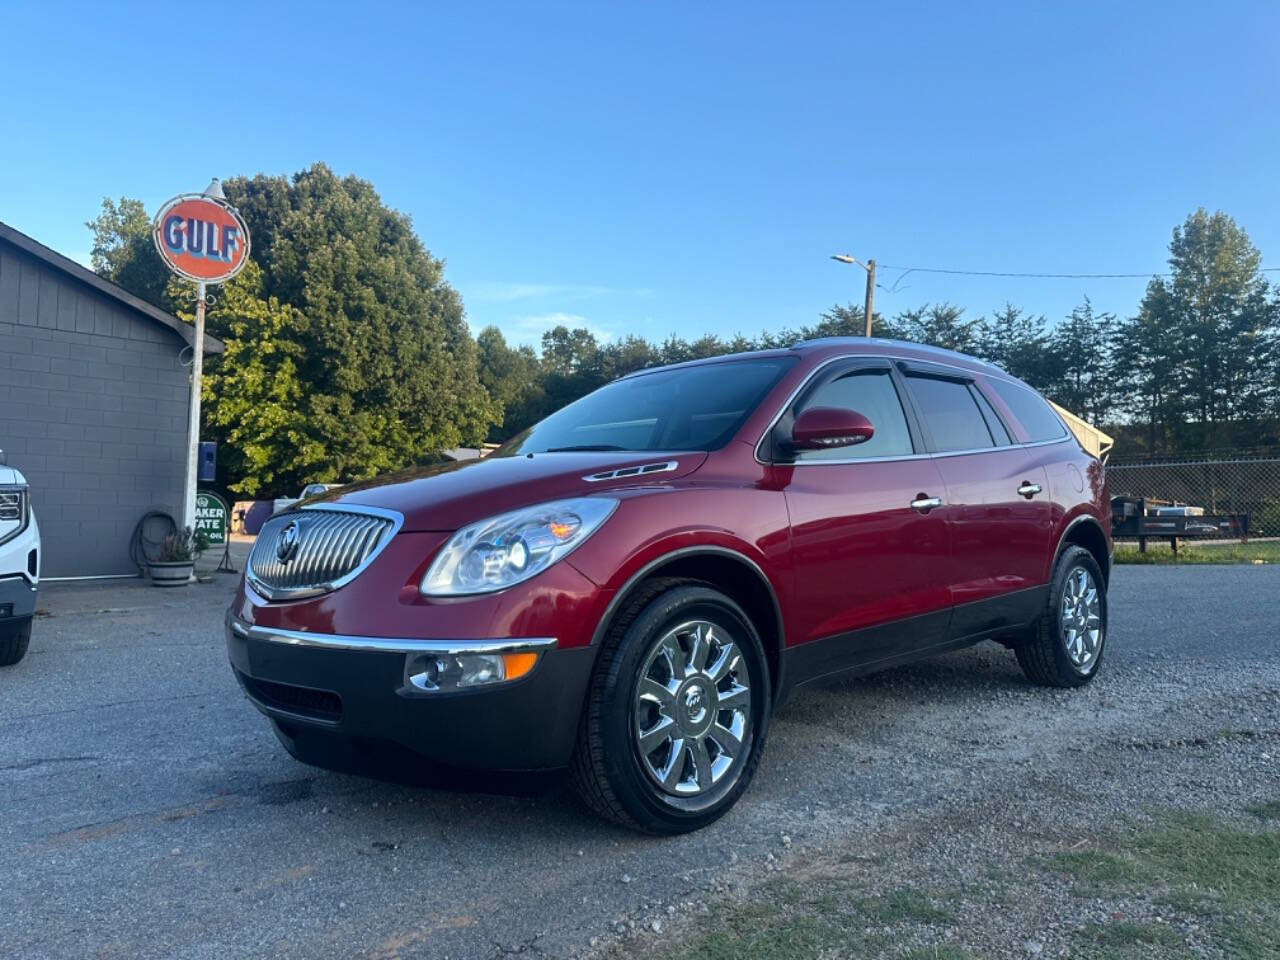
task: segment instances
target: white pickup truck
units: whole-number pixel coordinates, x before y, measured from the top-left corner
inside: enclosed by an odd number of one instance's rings
[[[31,508],[28,486],[22,473],[5,464],[4,453],[0,450],[0,667],[17,664],[27,653],[35,608],[40,566],[40,537],[35,515]]]

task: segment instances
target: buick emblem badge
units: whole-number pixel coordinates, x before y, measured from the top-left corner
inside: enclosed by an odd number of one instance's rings
[[[277,558],[282,563],[287,563],[296,552],[300,541],[299,526],[297,521],[290,521],[281,531],[278,538],[276,549]]]

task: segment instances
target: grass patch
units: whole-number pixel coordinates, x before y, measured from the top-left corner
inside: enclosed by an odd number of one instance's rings
[[[1125,921],[1117,921],[1106,924],[1091,924],[1078,936],[1076,956],[1100,960],[1125,960],[1150,957],[1166,958],[1181,955],[1185,950],[1183,939],[1176,931],[1158,923],[1137,923]]]
[[[1197,917],[1233,957],[1266,957],[1280,955],[1280,831],[1243,829],[1209,817],[1170,813],[1156,825],[1127,838],[1116,838],[1098,849],[1060,854],[1050,858],[1050,868],[1075,879],[1087,897],[1147,894],[1179,913]],[[1174,941],[1155,943],[1142,938],[1158,934],[1149,926],[1110,924],[1081,934],[1081,946],[1093,949],[1092,957],[1118,957],[1166,956]],[[1161,932],[1176,937],[1176,932],[1167,929]]]
[[[844,878],[827,876],[812,879],[802,884],[783,879],[767,885],[764,895],[750,904],[726,903],[715,909],[709,919],[699,924],[697,937],[667,955],[685,960],[726,960],[749,957],[767,960],[808,960],[821,955],[855,959],[889,957],[917,960],[968,960],[968,954],[952,945],[903,950],[899,933],[956,923],[955,915],[937,905],[927,893],[907,886],[876,896],[859,896],[860,886]]]
[[[753,957],[762,960],[791,960],[803,957],[814,957],[839,945],[843,935],[838,927],[816,916],[790,913],[765,907],[757,907],[729,917],[719,916],[692,941],[672,955],[687,960],[738,960],[743,957]]]
[[[1171,550],[1167,542],[1148,541],[1147,553],[1140,553],[1136,544],[1115,545],[1114,560],[1116,564],[1165,564],[1188,565],[1219,564],[1252,564],[1259,561],[1266,563],[1280,563],[1280,542],[1262,542],[1211,546],[1188,541],[1182,543],[1176,556]]]
[[[847,858],[837,857],[799,879],[777,875],[745,897],[720,901],[691,925],[677,928],[658,942],[643,940],[622,949],[622,957],[660,956],[677,960],[808,960],[840,957],[846,960],[969,960],[990,955],[993,932],[1004,943],[1023,932],[999,928],[1004,909],[991,901],[1016,892],[1047,890],[1051,916],[1071,915],[1071,905],[1063,903],[1064,887],[1111,903],[1117,919],[1080,928],[1064,925],[1043,945],[1047,957],[1065,947],[1074,960],[1190,960],[1207,954],[1237,960],[1280,958],[1280,825],[1265,819],[1237,822],[1173,811],[1126,830],[1098,837],[1091,848],[976,865],[983,880],[939,885],[883,887]],[[1261,818],[1280,818],[1279,799],[1249,809]]]
[[[1262,819],[1273,820],[1280,820],[1280,799],[1276,799],[1270,801],[1255,805],[1246,808],[1248,812]]]
[[[858,902],[856,906],[857,913],[872,923],[882,925],[895,925],[910,922],[941,925],[948,925],[956,923],[956,916],[949,911],[936,907],[926,894],[911,888],[902,888],[875,898],[869,898]]]

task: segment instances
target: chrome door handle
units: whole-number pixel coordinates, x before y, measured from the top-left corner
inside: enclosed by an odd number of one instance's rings
[[[1029,499],[1040,493],[1042,489],[1040,484],[1024,482],[1017,489],[1018,494]]]
[[[933,509],[941,506],[943,502],[941,498],[937,497],[932,497],[920,496],[910,503],[911,508],[922,513],[926,513]]]

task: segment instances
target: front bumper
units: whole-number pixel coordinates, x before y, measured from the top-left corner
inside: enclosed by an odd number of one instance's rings
[[[37,586],[23,575],[0,576],[0,627],[12,621],[20,622],[30,619],[35,611],[37,592]]]
[[[407,640],[326,634],[252,626],[229,615],[226,632],[230,662],[245,693],[259,710],[288,729],[306,731],[327,739],[395,745],[432,761],[457,767],[499,771],[545,770],[567,766],[571,755],[595,651],[590,647],[555,649],[555,640],[479,640],[457,641]],[[425,691],[410,681],[410,662],[424,652],[449,650],[472,652],[540,652],[534,670],[519,679],[459,692]]]

